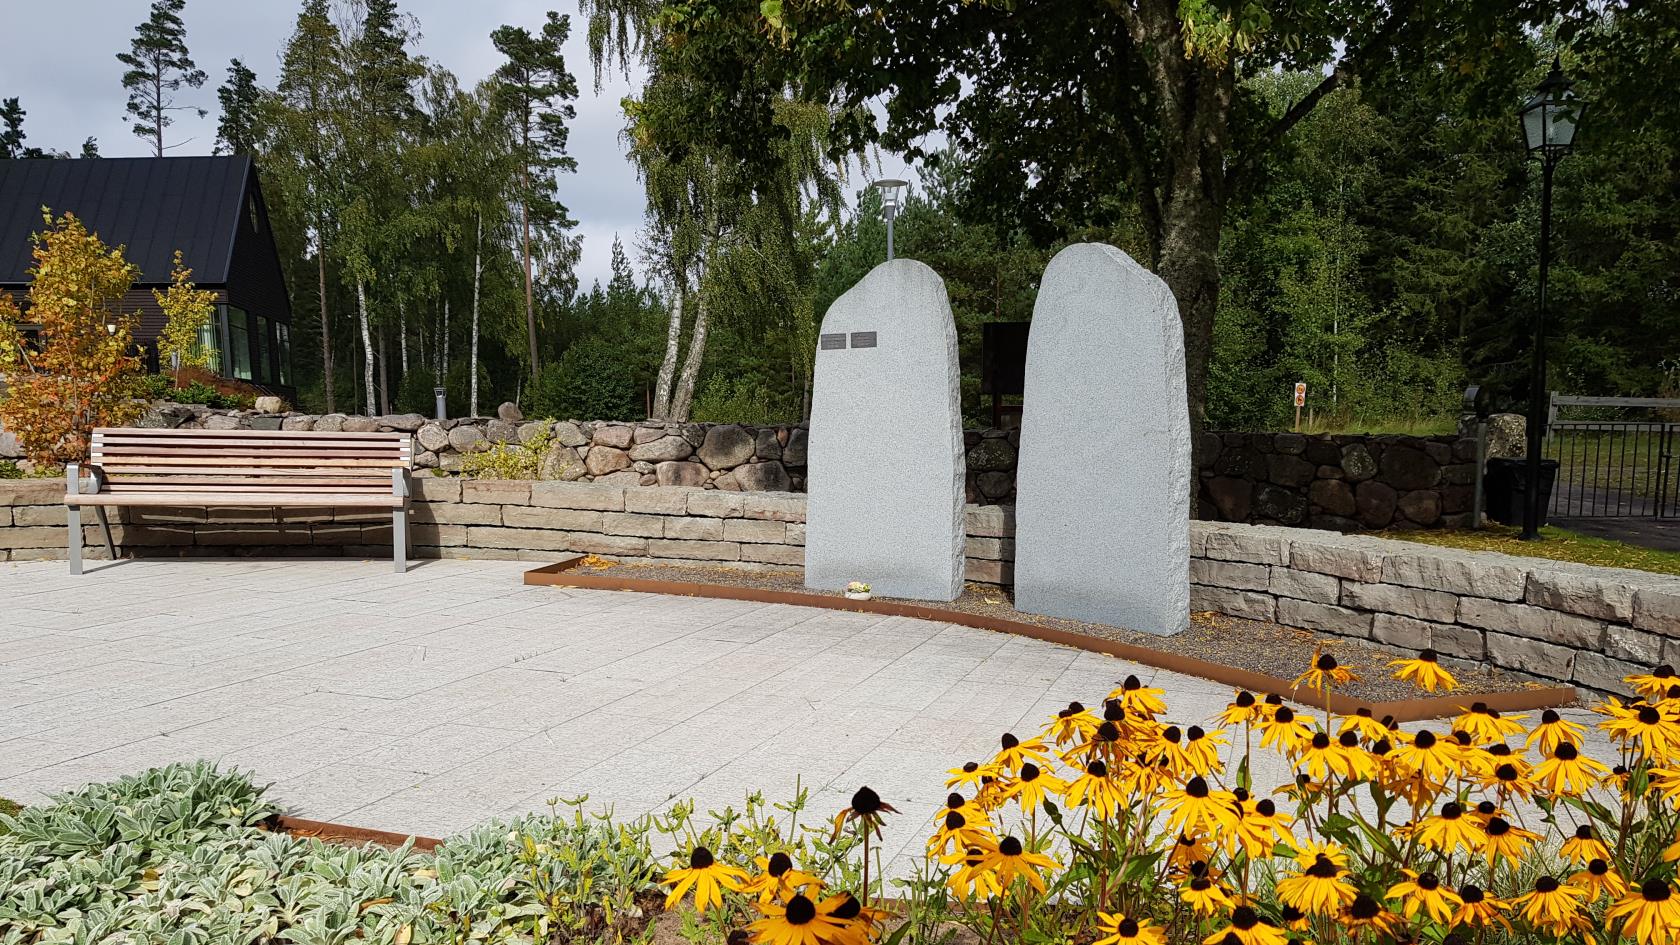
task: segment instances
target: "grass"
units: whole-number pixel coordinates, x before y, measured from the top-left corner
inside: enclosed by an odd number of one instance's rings
[[[1609,567],[1625,568],[1680,576],[1680,552],[1653,550],[1548,526],[1540,529],[1544,542],[1526,542],[1519,540],[1520,528],[1491,524],[1479,530],[1391,531],[1380,533],[1380,537],[1469,550],[1502,552],[1511,555],[1546,559]]]
[[[1397,417],[1376,421],[1358,421],[1348,417],[1324,416],[1309,416],[1303,415],[1299,432],[1310,434],[1395,434],[1424,437],[1457,433],[1457,422],[1455,417]]]
[[[0,815],[15,816],[21,809],[21,805],[4,798],[0,798]],[[3,823],[0,823],[0,836],[9,832]]]

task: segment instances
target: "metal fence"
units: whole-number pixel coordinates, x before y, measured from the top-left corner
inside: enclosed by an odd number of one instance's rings
[[[1560,407],[1618,408],[1664,411],[1680,408],[1680,401],[1649,398],[1566,397],[1553,395],[1543,455],[1560,463],[1550,505],[1551,516],[1569,518],[1647,517],[1680,518],[1680,469],[1676,469],[1675,454],[1680,447],[1680,423],[1665,419],[1643,420],[1557,420]]]

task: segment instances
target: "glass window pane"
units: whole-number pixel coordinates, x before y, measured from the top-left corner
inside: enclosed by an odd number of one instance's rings
[[[278,370],[280,383],[288,386],[292,384],[290,361],[289,325],[282,323],[277,323],[278,349]]]
[[[231,376],[236,379],[252,380],[251,343],[247,326],[247,315],[243,310],[232,306],[226,306],[229,340],[228,360],[231,368]]]
[[[253,379],[259,382],[271,381],[269,355],[270,349],[269,334],[269,320],[259,315],[253,315],[250,319],[253,342]]]

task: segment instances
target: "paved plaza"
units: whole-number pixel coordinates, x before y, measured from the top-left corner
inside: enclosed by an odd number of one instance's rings
[[[1035,640],[927,621],[760,603],[523,586],[520,562],[431,560],[395,576],[385,561],[203,559],[102,562],[77,579],[59,561],[0,565],[0,795],[30,804],[52,792],[174,761],[207,758],[251,772],[291,814],[377,828],[443,836],[486,818],[544,809],[549,798],[583,794],[625,816],[657,810],[674,798],[694,797],[702,812],[739,801],[755,788],[777,801],[809,788],[811,822],[832,816],[861,784],[870,785],[907,815],[889,820],[884,850],[914,854],[942,797],[946,768],[988,756],[1006,729],[1026,737],[1072,698],[1094,704],[1130,672],[1166,689],[1174,720],[1203,721],[1227,704],[1231,690],[1217,684]],[[1289,775],[1268,754],[1256,782],[1281,784]]]

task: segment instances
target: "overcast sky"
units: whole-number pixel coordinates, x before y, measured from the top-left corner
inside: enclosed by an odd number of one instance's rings
[[[85,137],[95,135],[104,156],[148,156],[150,146],[129,131],[117,52],[127,50],[135,26],[146,18],[151,0],[0,0],[0,32],[12,38],[0,60],[0,98],[18,97],[28,114],[24,126],[30,146],[76,152]],[[582,90],[569,148],[579,162],[579,173],[560,178],[560,197],[578,221],[585,241],[578,279],[586,289],[596,278],[605,281],[614,233],[621,235],[633,257],[644,204],[642,189],[622,150],[620,100],[640,83],[609,75],[597,94],[575,0],[549,0],[573,17],[573,35],[565,52]],[[165,143],[191,140],[170,154],[208,154],[214,143],[217,114],[215,87],[224,80],[229,58],[238,57],[257,73],[261,85],[273,87],[280,49],[291,30],[300,4],[294,0],[188,0],[184,15],[188,47],[198,67],[211,76],[201,90],[184,90],[177,102],[207,108],[205,119],[178,111]],[[549,5],[537,0],[400,0],[401,9],[418,18],[421,35],[416,51],[454,72],[464,85],[472,85],[492,71],[500,59],[488,37],[502,23],[538,28]],[[904,177],[902,165],[888,159],[887,173]]]

